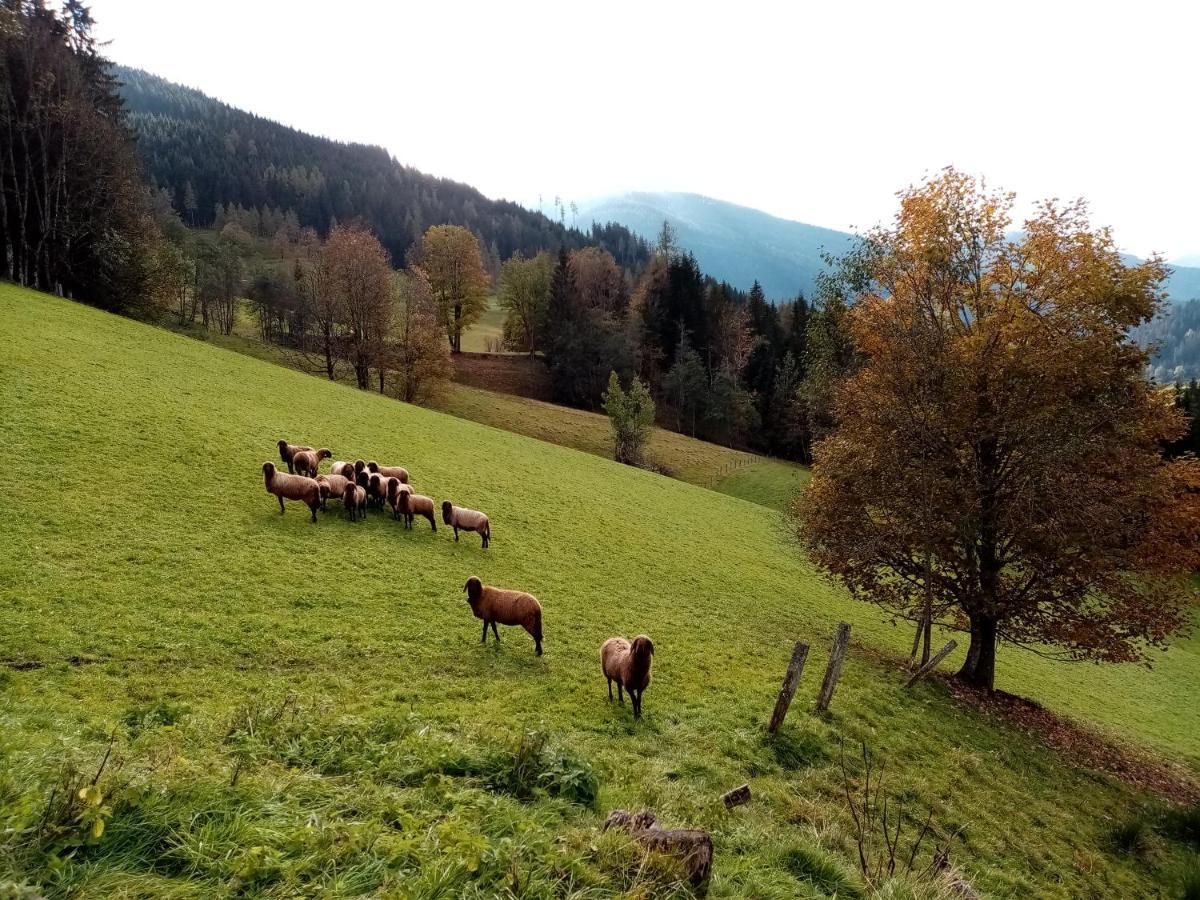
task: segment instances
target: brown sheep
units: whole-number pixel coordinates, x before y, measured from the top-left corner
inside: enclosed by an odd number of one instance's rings
[[[442,514],[444,523],[454,528],[454,540],[458,542],[458,534],[460,530],[477,532],[482,536],[482,548],[487,549],[490,543],[490,522],[485,513],[465,508],[455,506],[448,500],[442,503]]]
[[[401,503],[403,497],[412,492],[412,488],[408,485],[400,482],[398,478],[384,476],[379,473],[373,473],[372,479],[378,478],[386,479],[386,489],[387,501],[393,512],[393,518],[399,521],[402,517]]]
[[[518,625],[524,628],[535,640],[536,655],[542,656],[542,609],[538,600],[528,593],[483,585],[478,577],[471,576],[462,589],[468,594],[468,602],[475,617],[483,621],[482,643],[486,643],[488,627],[490,623],[497,644],[499,640],[496,624]]]
[[[360,473],[367,471],[367,464],[361,459],[357,459],[354,464],[354,470],[356,477]]]
[[[365,490],[370,504],[378,506],[386,499],[386,488],[384,485],[384,493],[378,496],[373,493],[371,483],[372,474],[364,468],[357,472],[355,479],[356,484]]]
[[[367,512],[367,494],[364,488],[356,484],[348,482],[342,498],[344,507],[353,522],[359,518],[365,519]]]
[[[635,720],[641,717],[642,694],[651,681],[651,665],[654,648],[650,639],[645,635],[639,635],[631,643],[623,637],[611,637],[603,643],[600,653],[603,672],[608,682],[609,701],[612,701],[612,683],[617,682],[619,702],[624,702],[623,691],[628,691],[632,701]]]
[[[376,461],[369,461],[366,465],[368,470],[372,473],[378,473],[386,477],[394,477],[399,479],[401,483],[409,484],[409,473],[405,468],[397,466],[380,466]]]
[[[287,465],[289,474],[294,472],[293,463],[294,455],[299,452],[310,451],[314,448],[306,446],[289,444],[286,440],[279,440],[278,445],[281,461]]]
[[[377,507],[381,509],[388,500],[388,486],[391,479],[365,470],[359,473],[359,484],[363,485],[366,478],[365,485],[369,500]]]
[[[435,506],[432,498],[422,495],[417,495],[409,491],[402,491],[399,496],[400,512],[404,517],[406,526],[411,529],[415,516],[419,515],[425,518],[430,522],[432,530],[436,533]]]
[[[340,475],[350,480],[354,480],[356,476],[353,463],[341,461],[336,461],[331,464],[330,474]]]
[[[320,461],[331,457],[331,451],[323,448],[318,450],[305,450],[294,453],[292,461],[296,474],[304,475],[314,479],[318,473],[318,466]]]
[[[344,476],[334,473],[327,475],[317,475],[316,480],[320,486],[323,511],[327,508],[327,499],[331,497],[335,499],[341,499],[344,495],[345,490],[352,482]]]
[[[266,490],[278,498],[282,514],[285,510],[284,498],[303,502],[310,508],[313,523],[317,521],[316,513],[321,503],[320,487],[314,479],[294,474],[285,474],[277,471],[273,463],[265,462],[262,467]]]

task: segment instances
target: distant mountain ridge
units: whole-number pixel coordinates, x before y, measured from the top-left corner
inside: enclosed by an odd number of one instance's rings
[[[761,211],[696,194],[665,192],[631,192],[581,203],[580,213],[583,220],[614,221],[652,241],[657,237],[665,220],[673,225],[681,246],[694,254],[703,272],[745,291],[758,279],[767,297],[775,301],[794,298],[800,290],[811,299],[817,273],[825,267],[821,252],[844,253],[856,239],[849,233],[770,216]]]
[[[680,245],[694,254],[703,272],[743,290],[748,289],[757,279],[770,300],[793,299],[800,290],[811,299],[817,273],[826,267],[821,252],[842,253],[851,247],[856,237],[849,233],[776,217],[755,209],[691,193],[659,192],[630,192],[581,203],[579,212],[584,220],[613,221],[653,242],[667,220],[675,228]],[[1177,303],[1200,298],[1200,268],[1174,265],[1165,286],[1172,301]]]

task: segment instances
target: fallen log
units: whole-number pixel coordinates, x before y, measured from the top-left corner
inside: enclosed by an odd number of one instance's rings
[[[910,679],[906,682],[905,687],[909,688],[917,681],[935,668],[956,646],[956,641],[952,639],[935,655],[923,666],[914,673]]]
[[[672,856],[681,861],[687,879],[700,896],[705,893],[710,875],[713,855],[713,845],[711,835],[706,831],[694,829],[664,829],[658,824],[656,816],[648,810],[631,813],[625,810],[613,810],[607,817],[603,829],[620,828],[629,834],[646,849]]]

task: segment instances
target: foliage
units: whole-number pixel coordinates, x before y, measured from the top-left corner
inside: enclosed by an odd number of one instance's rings
[[[430,285],[420,270],[412,269],[398,275],[396,283],[396,305],[391,336],[392,341],[388,361],[398,380],[398,397],[408,402],[427,403],[441,393],[454,372]]]
[[[436,225],[430,227],[411,254],[413,264],[420,269],[430,284],[452,352],[460,352],[462,334],[485,310],[491,281],[483,265],[478,241],[467,229],[452,225]]]
[[[608,386],[602,398],[602,406],[610,421],[614,447],[614,458],[619,462],[634,465],[641,464],[652,429],[655,416],[655,405],[645,384],[637,378],[633,378],[628,391],[622,389],[617,373],[613,371],[610,375]]]
[[[553,269],[550,258],[544,251],[529,259],[518,253],[502,264],[499,282],[499,302],[506,312],[504,331],[509,346],[527,352],[532,356],[540,347],[540,342],[545,329]]]
[[[1171,635],[1190,625],[1191,593],[1181,578],[1200,566],[1200,464],[1191,459],[1163,463],[1159,442],[1179,436],[1182,422],[1143,375],[1146,354],[1126,341],[1129,328],[1152,315],[1159,300],[1160,262],[1124,266],[1108,232],[1090,228],[1081,205],[1043,205],[1017,239],[1008,239],[1010,196],[985,193],[974,180],[951,170],[903,194],[895,227],[872,234],[871,282],[879,289],[859,294],[851,315],[851,335],[861,362],[834,390],[835,431],[816,447],[813,480],[795,511],[795,534],[817,564],[840,579],[855,594],[915,620],[927,588],[951,625],[969,629],[972,641],[960,676],[989,690],[993,686],[996,641],[1055,648],[1064,657],[1114,662],[1146,660],[1148,649],[1168,646]]]

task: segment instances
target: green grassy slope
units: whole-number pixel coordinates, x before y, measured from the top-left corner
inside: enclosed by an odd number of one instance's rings
[[[462,337],[462,350],[466,352],[495,352],[494,344],[502,341],[505,312],[494,295],[489,298],[487,308],[478,320],[469,328],[464,331]]]
[[[11,465],[0,519],[0,877],[33,876],[53,895],[184,894],[395,891],[400,896],[495,896],[518,879],[522,896],[604,896],[643,889],[654,875],[629,847],[596,832],[607,808],[652,806],[666,822],[710,827],[717,845],[713,896],[793,897],[832,894],[854,859],[836,764],[838,743],[865,740],[887,758],[892,784],[915,804],[935,804],[943,831],[963,829],[952,857],[981,890],[1009,896],[1148,895],[1166,888],[1180,859],[1178,846],[1164,843],[1148,864],[1112,850],[1108,832],[1147,801],[1140,793],[1071,765],[951,699],[936,682],[905,693],[900,675],[852,653],[830,717],[809,712],[834,623],[852,621],[858,640],[897,648],[908,639],[813,575],[792,550],[772,509],[560,447],[370,395],[50,297],[0,286],[0,425]],[[408,465],[417,490],[487,510],[495,528],[491,550],[418,525],[411,533],[378,514],[356,525],[328,512],[315,525],[295,506],[281,517],[258,472],[280,436],[330,446],[338,458],[367,456]],[[1002,685],[1196,761],[1200,714],[1193,702],[1199,667],[1194,643],[1168,655],[1154,675],[1130,668],[1076,671],[1006,651],[1000,673]],[[120,781],[105,834],[59,864],[27,848],[64,757],[93,771],[115,726]],[[504,629],[500,647],[483,647],[460,590],[467,575],[535,592],[545,605],[546,655],[537,659],[522,632]],[[647,631],[659,648],[642,723],[607,701],[595,655],[604,637]],[[783,739],[772,746],[760,734],[793,640],[814,645]],[[550,747],[533,768],[548,775],[523,803],[524,768],[506,762],[526,729],[545,733]],[[726,814],[717,794],[748,779],[756,794],[750,807]],[[599,800],[589,809],[580,779],[584,765],[598,776]]]

